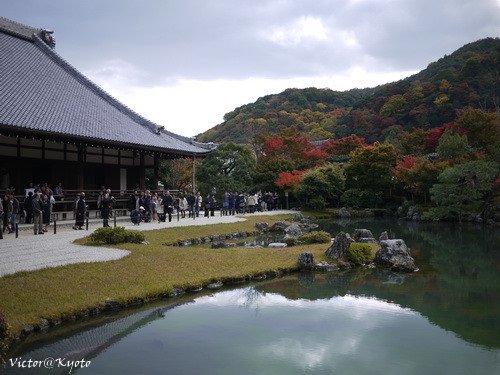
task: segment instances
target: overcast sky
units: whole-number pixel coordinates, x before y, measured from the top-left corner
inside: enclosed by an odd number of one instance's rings
[[[0,0],[0,15],[31,26],[54,29],[56,41],[56,51],[84,74],[137,112],[177,133],[192,136],[222,122],[223,115],[238,106],[254,101],[260,96],[280,92],[289,87],[326,87],[336,90],[373,86],[406,77],[425,68],[428,64],[470,42],[489,36],[500,37],[500,0],[84,0]]]

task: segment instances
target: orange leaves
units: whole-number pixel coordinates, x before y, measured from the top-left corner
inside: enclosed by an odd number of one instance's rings
[[[286,191],[292,190],[300,184],[303,175],[306,171],[294,170],[291,172],[282,172],[278,174],[278,178],[275,181],[275,185],[280,188]]]

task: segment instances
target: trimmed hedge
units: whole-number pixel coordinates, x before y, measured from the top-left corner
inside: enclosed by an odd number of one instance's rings
[[[331,236],[328,232],[324,231],[312,231],[307,233],[303,234],[299,237],[299,241],[306,244],[323,243],[330,243],[331,241]]]
[[[140,243],[146,239],[143,233],[138,231],[132,230],[127,230],[123,227],[105,227],[95,230],[89,237],[92,242],[98,244],[108,244],[131,243]]]
[[[371,248],[370,244],[364,243],[360,243],[356,242],[351,244],[347,252],[347,257],[350,262],[357,264],[363,264],[369,262],[373,259]]]

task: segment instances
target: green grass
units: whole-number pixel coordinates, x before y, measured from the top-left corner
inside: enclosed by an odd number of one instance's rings
[[[4,314],[11,328],[11,333],[16,333],[26,324],[38,325],[40,317],[53,318],[64,318],[85,309],[95,307],[108,298],[124,302],[139,298],[150,299],[169,292],[175,287],[187,287],[200,285],[211,281],[243,277],[269,271],[292,269],[296,267],[298,256],[301,252],[308,251],[313,253],[316,261],[322,260],[327,244],[303,245],[282,249],[252,249],[244,248],[222,249],[212,249],[208,246],[184,247],[162,246],[166,242],[171,243],[176,241],[218,234],[228,234],[241,231],[253,231],[255,222],[264,221],[270,224],[285,217],[281,216],[251,216],[244,222],[237,223],[171,228],[143,232],[150,245],[134,244],[122,244],[112,246],[132,251],[129,256],[115,261],[71,265],[28,272],[22,272],[0,278],[0,308]],[[88,238],[75,241],[81,244],[89,243]]]

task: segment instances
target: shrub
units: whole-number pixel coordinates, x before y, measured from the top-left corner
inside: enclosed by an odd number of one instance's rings
[[[310,200],[306,203],[304,205],[305,208],[315,211],[324,211],[326,207],[326,202],[324,198],[320,196]]]
[[[377,206],[381,201],[381,192],[376,193],[370,190],[363,190],[356,188],[352,188],[347,190],[342,194],[341,199],[341,203],[346,205],[350,207],[359,208],[372,208]]]
[[[324,231],[311,231],[311,232],[303,234],[299,237],[299,241],[300,241],[307,244],[320,243],[330,243],[331,241],[331,236],[328,232]]]
[[[357,264],[363,264],[368,262],[373,259],[371,248],[370,244],[364,243],[360,243],[356,242],[351,244],[347,252],[347,256],[349,261]]]
[[[308,204],[312,209],[312,201],[320,197],[328,204],[333,204],[337,202],[345,186],[345,178],[343,170],[338,164],[328,164],[309,170],[303,174],[302,179],[295,192],[298,198],[302,201],[309,202]]]
[[[90,236],[90,240],[97,244],[108,244],[131,243],[140,243],[146,239],[143,233],[138,231],[132,230],[127,230],[123,227],[118,227],[114,228],[110,227],[105,227],[95,230]]]
[[[287,245],[289,247],[294,246],[299,244],[299,242],[298,238],[294,237],[288,237],[290,238],[286,238],[284,241]]]

